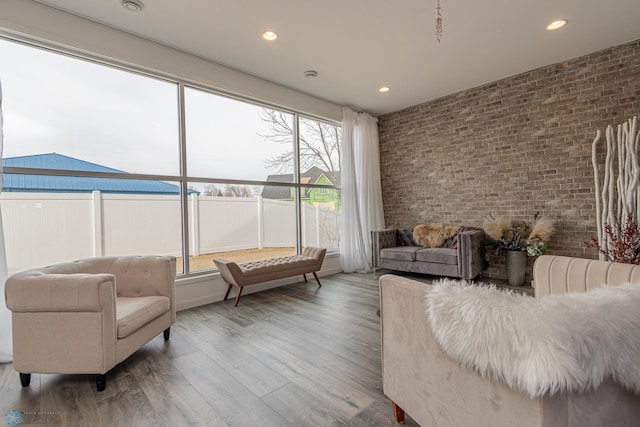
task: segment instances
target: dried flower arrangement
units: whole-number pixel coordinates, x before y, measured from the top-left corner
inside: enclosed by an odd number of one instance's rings
[[[640,264],[640,232],[638,224],[630,212],[626,218],[623,226],[616,222],[609,222],[605,224],[604,230],[608,244],[606,249],[600,246],[596,237],[591,237],[589,241],[584,242],[587,247],[593,247],[597,248],[599,253],[605,256],[607,260],[620,263],[636,264]]]
[[[548,247],[546,242],[550,239],[555,230],[554,224],[549,220],[545,219],[537,212],[534,216],[534,220],[533,227],[524,222],[520,222],[514,223],[510,216],[501,216],[497,217],[492,214],[485,219],[483,228],[490,241],[485,245],[494,247],[497,254],[500,249],[511,251],[526,251],[529,256],[537,256],[542,254],[542,251]]]

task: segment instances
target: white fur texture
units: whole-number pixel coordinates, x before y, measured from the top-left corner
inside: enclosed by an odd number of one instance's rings
[[[597,388],[604,379],[609,377],[636,394],[640,393],[640,284],[626,284],[619,286],[604,286],[585,293],[573,293],[535,298],[498,290],[493,286],[478,285],[443,278],[427,288],[425,299],[427,317],[437,341],[449,356],[482,375],[502,382],[533,397],[560,392],[577,392]]]

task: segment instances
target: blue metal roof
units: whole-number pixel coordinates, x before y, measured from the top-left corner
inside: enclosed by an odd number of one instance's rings
[[[179,186],[160,181],[132,179],[99,178],[60,176],[9,174],[5,173],[2,191],[11,192],[44,192],[67,193],[84,193],[94,191],[100,191],[104,193],[133,194],[180,194]],[[126,172],[55,153],[8,158],[2,159],[3,167],[18,167],[80,171],[120,173]],[[197,192],[189,189],[189,194]]]

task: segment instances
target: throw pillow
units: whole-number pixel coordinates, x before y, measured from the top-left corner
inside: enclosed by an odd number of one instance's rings
[[[398,229],[398,235],[397,233],[398,239],[398,245],[403,246],[418,246],[413,237],[413,230],[411,229]]]
[[[446,239],[450,238],[458,232],[459,227],[455,226],[447,226],[438,224],[430,225],[421,224],[415,227],[413,231],[414,239],[418,245],[428,248],[442,247],[446,240]]]

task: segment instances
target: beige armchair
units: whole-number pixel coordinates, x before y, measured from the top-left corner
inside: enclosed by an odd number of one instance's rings
[[[14,369],[19,372],[23,388],[29,385],[31,373],[84,374],[98,374],[97,389],[102,392],[106,385],[106,373],[158,334],[164,331],[164,340],[169,340],[170,327],[176,320],[174,281],[176,269],[176,257],[162,256],[125,256],[92,258],[16,273],[7,280],[5,292],[7,307],[12,311],[13,329]]]

